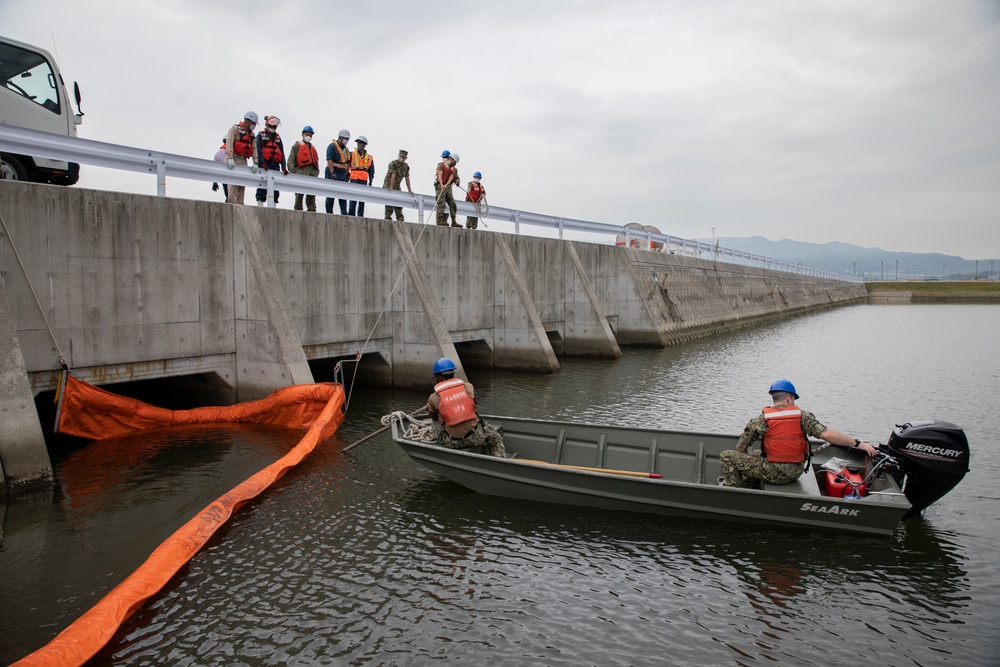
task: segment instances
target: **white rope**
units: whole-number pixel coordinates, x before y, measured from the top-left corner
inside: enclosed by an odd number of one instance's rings
[[[381,422],[384,426],[388,426],[394,421],[398,421],[402,427],[405,422],[410,422],[402,431],[402,435],[407,439],[430,444],[436,444],[439,440],[441,426],[439,421],[428,419],[417,419],[402,411],[396,411],[381,417]]]

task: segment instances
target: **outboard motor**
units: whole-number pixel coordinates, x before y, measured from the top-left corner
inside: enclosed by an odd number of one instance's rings
[[[967,438],[963,430],[957,425],[942,421],[914,421],[896,426],[886,445],[881,446],[896,462],[904,479],[898,480],[906,497],[913,506],[907,516],[918,514],[947,493],[960,482],[969,470],[970,452]]]

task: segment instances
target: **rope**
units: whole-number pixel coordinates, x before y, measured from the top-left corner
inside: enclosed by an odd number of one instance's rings
[[[387,427],[394,421],[398,421],[402,425],[405,421],[410,423],[402,432],[403,437],[419,442],[434,444],[438,442],[441,428],[439,422],[429,419],[418,419],[401,411],[396,411],[381,417],[381,423]]]
[[[18,251],[1,212],[0,215],[0,223],[8,240],[28,284],[33,297],[45,324],[47,330],[52,340],[58,355],[58,363],[63,369],[68,369],[67,363],[52,329],[45,312],[37,296],[23,262]]]
[[[487,217],[489,213],[489,206],[484,193],[479,200],[472,202],[476,209],[479,218],[485,229],[487,226],[483,220],[483,219]],[[455,186],[467,194],[469,193],[466,190],[460,186]]]
[[[353,373],[351,377],[350,385],[347,389],[344,413],[348,412],[350,406],[350,402],[361,358],[369,343],[380,321],[387,309],[393,295],[398,287],[403,276],[427,227],[426,223],[421,226],[421,230],[416,240],[413,245],[414,252],[408,255],[394,283],[386,300],[386,304],[380,312],[369,333],[362,347],[356,354],[356,361]],[[444,192],[444,188],[442,188],[435,201],[435,207],[442,197]]]

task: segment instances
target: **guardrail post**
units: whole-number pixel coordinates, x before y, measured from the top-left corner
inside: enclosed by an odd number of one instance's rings
[[[158,156],[156,160],[157,196],[164,197],[166,196],[166,162],[163,158]]]
[[[268,170],[266,175],[267,207],[275,208],[276,204],[274,194],[275,187],[274,180],[274,174],[272,171]]]
[[[515,235],[519,235],[519,228],[520,224],[519,219],[519,213],[516,209],[514,212],[514,231]]]
[[[559,218],[557,220],[559,234],[558,232],[558,238],[563,241],[564,235],[564,229],[563,227],[564,223],[563,219]]]
[[[424,202],[422,197],[417,197],[417,204],[418,218],[419,224],[424,225]]]

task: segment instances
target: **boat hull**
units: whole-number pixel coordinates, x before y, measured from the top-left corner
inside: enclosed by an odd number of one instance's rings
[[[789,485],[769,485],[763,490],[720,487],[714,482],[718,472],[718,454],[735,443],[735,436],[726,436],[514,419],[505,417],[487,417],[488,422],[501,429],[509,453],[517,452],[518,458],[501,459],[406,439],[397,421],[393,425],[393,439],[416,463],[471,490],[490,495],[559,504],[678,517],[789,526],[873,534],[891,534],[911,507],[890,479],[870,496],[857,500],[823,496],[813,475],[807,472],[800,481]],[[595,468],[613,468],[618,472],[603,472],[562,467],[566,465],[591,466]],[[814,456],[813,468],[818,468],[831,454]],[[626,475],[623,471],[656,475],[663,474],[662,478]],[[846,450],[831,448],[840,457]]]

